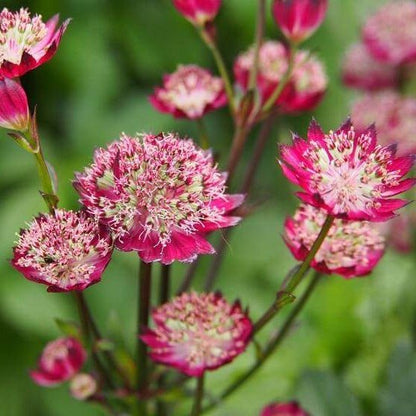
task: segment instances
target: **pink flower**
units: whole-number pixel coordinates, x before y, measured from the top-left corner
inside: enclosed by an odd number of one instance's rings
[[[173,3],[176,9],[188,20],[195,25],[199,26],[203,26],[207,23],[213,21],[217,14],[221,6],[222,0],[173,0]]]
[[[297,404],[299,403],[292,401],[294,402],[280,403],[273,403],[269,405],[263,409],[260,416],[308,416],[310,415]]]
[[[74,376],[71,381],[70,386],[70,391],[72,396],[78,400],[85,400],[87,399],[96,393],[98,387],[96,381],[92,375],[85,373],[79,373]]]
[[[299,192],[298,196],[305,202],[319,208],[323,208],[328,214],[339,218],[375,221],[383,221],[391,218],[395,215],[394,211],[407,204],[406,200],[390,198],[411,188],[415,184],[415,179],[403,179],[413,166],[414,156],[395,157],[396,146],[382,146],[377,144],[376,133],[373,125],[366,130],[357,134],[349,119],[337,130],[324,134],[320,126],[313,120],[308,131],[308,139],[304,140],[298,136],[294,135],[292,145],[281,145],[281,165],[284,173],[288,179],[302,188],[304,192]]]
[[[59,17],[57,14],[45,23],[42,22],[42,18],[39,14],[30,18],[30,12],[26,9],[22,8],[17,12],[10,12],[7,8],[3,8],[0,14],[0,76],[10,78],[18,77],[39,66],[53,57],[59,45],[62,36],[70,20],[68,19],[56,30]]]
[[[148,262],[160,261],[164,264],[169,264],[176,260],[184,262],[191,262],[200,254],[212,254],[215,250],[206,240],[205,235],[212,231],[237,224],[241,219],[227,214],[241,204],[244,199],[242,195],[225,195],[225,185],[226,175],[219,172],[214,164],[211,153],[197,148],[191,140],[184,140],[173,134],[168,133],[156,136],[149,134],[132,137],[122,135],[121,139],[110,144],[107,149],[100,149],[96,151],[93,164],[82,173],[77,174],[74,184],[81,196],[81,202],[86,206],[88,211],[110,227],[115,237],[115,244],[120,250],[127,251],[136,250],[143,261]]]
[[[24,90],[18,82],[11,79],[5,78],[0,80],[0,126],[7,129],[16,130],[22,132],[28,130],[30,121],[29,108],[26,94]]]
[[[80,342],[73,338],[60,338],[47,344],[43,351],[38,363],[38,369],[30,372],[30,376],[36,384],[43,386],[54,386],[70,379],[76,375],[83,365],[86,359],[87,354]]]
[[[148,329],[141,338],[150,348],[150,357],[155,361],[173,367],[190,376],[200,377],[207,370],[213,370],[231,361],[245,350],[248,343],[252,329],[251,322],[242,309],[239,303],[229,304],[219,293],[199,294],[193,292],[183,294],[154,310],[152,315],[155,326],[153,330]]]
[[[274,0],[272,6],[272,13],[275,21],[286,37],[293,42],[299,43],[310,37],[321,24],[324,20],[328,5],[328,0]]]
[[[370,222],[335,219],[333,225],[311,264],[314,269],[327,274],[335,273],[347,278],[357,277],[369,274],[380,260],[384,252],[385,244],[385,238],[380,234],[378,224]],[[293,217],[286,220],[284,240],[295,258],[299,261],[305,260],[325,221],[327,215],[325,211],[312,206],[302,204]]]
[[[169,113],[176,117],[192,119],[198,119],[204,116],[208,112],[224,106],[227,100],[224,88],[224,84],[221,78],[212,76],[209,71],[194,65],[179,66],[176,72],[165,76],[163,82],[163,88],[156,88],[154,93],[150,98],[152,105],[158,110],[165,113]]]
[[[377,13],[368,19],[363,29],[363,39],[368,49],[376,59],[393,64],[400,64],[404,62],[414,61],[416,58],[416,4],[412,1],[395,1],[382,6]]]
[[[371,91],[386,88],[395,88],[398,84],[399,72],[397,66],[376,60],[369,52],[364,44],[359,43],[351,46],[344,58],[342,70],[342,77],[344,84],[349,87]]]
[[[99,281],[104,270],[110,260],[112,252],[112,242],[107,230],[83,212],[75,212],[56,209],[53,214],[41,215],[33,220],[27,229],[21,231],[17,244],[14,248],[14,256],[12,260],[13,267],[24,275],[27,279],[47,285],[49,292],[57,292],[75,290],[82,290]]]
[[[416,100],[413,98],[405,98],[393,91],[385,91],[377,93],[367,94],[353,103],[351,111],[351,117],[357,132],[365,130],[366,126],[371,123],[375,123],[379,142],[383,145],[397,144],[397,154],[400,156],[408,155],[416,152]]]

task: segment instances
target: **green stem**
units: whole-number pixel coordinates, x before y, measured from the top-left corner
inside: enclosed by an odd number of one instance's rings
[[[201,118],[196,119],[196,120],[199,132],[200,141],[200,145],[202,149],[209,149],[210,145],[209,137],[207,131],[205,124],[202,118]]]
[[[201,376],[197,378],[197,386],[195,391],[194,402],[192,410],[191,416],[198,416],[201,414],[202,404],[204,393],[204,380],[205,376],[203,373]]]
[[[245,373],[241,376],[227,388],[223,392],[220,396],[218,401],[207,406],[202,413],[208,412],[214,408],[223,400],[230,396],[234,392],[262,367],[267,360],[276,350],[281,344],[292,325],[295,319],[303,308],[316,286],[321,276],[319,273],[315,273],[307,288],[302,296],[295,304],[294,308],[284,323],[278,334],[270,340],[263,352],[260,359],[254,363],[252,367]]]
[[[227,180],[227,184],[229,185],[234,174],[237,166],[240,160],[243,150],[246,138],[249,132],[249,128],[240,126],[236,128],[233,139],[226,170],[228,175]]]

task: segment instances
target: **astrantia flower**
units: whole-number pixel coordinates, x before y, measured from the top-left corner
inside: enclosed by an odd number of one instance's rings
[[[352,122],[356,128],[357,132],[362,131],[371,123],[375,123],[378,140],[382,145],[397,144],[397,154],[401,156],[411,154],[416,152],[416,100],[413,98],[404,98],[399,94],[393,91],[385,91],[383,92],[368,94],[357,100],[353,103],[351,111]]]
[[[260,416],[309,416],[309,414],[299,406],[297,402],[288,402],[286,403],[274,403],[269,405],[263,409]]]
[[[225,105],[227,100],[224,88],[224,84],[221,78],[212,76],[209,71],[194,65],[179,66],[176,72],[165,76],[163,82],[163,88],[156,88],[154,95],[150,96],[150,101],[156,109],[162,112],[171,114],[176,117],[195,119],[201,118],[206,113]]]
[[[79,373],[74,376],[71,381],[70,386],[70,391],[72,396],[78,400],[85,400],[93,395],[97,390],[97,383],[93,376],[87,373]]]
[[[284,174],[294,183],[300,186],[304,191],[297,194],[304,202],[324,209],[329,214],[336,217],[359,220],[382,221],[389,219],[395,215],[394,211],[406,205],[406,200],[390,198],[409,189],[415,184],[415,179],[403,179],[413,166],[414,160],[413,156],[395,157],[396,146],[384,146],[377,145],[375,128],[371,126],[366,130],[357,134],[349,119],[336,131],[331,131],[326,135],[317,123],[313,120],[308,131],[308,139],[304,140],[296,135],[293,138],[293,145],[281,145],[281,164]]]
[[[369,51],[379,60],[393,64],[400,64],[404,62],[414,61],[416,58],[416,4],[412,1],[395,1],[382,6],[377,13],[368,19],[363,29],[363,39]]]
[[[70,379],[77,374],[85,362],[87,354],[80,342],[73,338],[69,337],[67,338],[60,338],[47,344],[43,351],[38,363],[38,369],[30,372],[30,375],[36,384],[43,386],[54,386]]]
[[[141,338],[150,348],[150,356],[154,361],[171,366],[188,375],[199,377],[207,370],[213,370],[229,362],[245,350],[252,330],[252,324],[238,302],[231,305],[219,293],[199,294],[194,292],[183,294],[154,310],[152,314],[155,328],[147,330]]]
[[[173,0],[173,3],[176,9],[188,20],[195,25],[199,26],[203,26],[208,23],[214,20],[221,6],[222,0]]]
[[[127,251],[135,250],[145,262],[160,261],[164,264],[169,264],[176,260],[187,262],[193,261],[199,254],[212,254],[215,249],[205,240],[205,234],[214,230],[234,225],[241,219],[227,214],[242,203],[243,195],[225,195],[225,175],[219,172],[214,164],[211,153],[197,148],[191,140],[184,140],[172,134],[161,134],[157,136],[146,134],[135,137],[122,135],[121,139],[110,144],[107,149],[100,149],[96,151],[93,164],[82,173],[76,175],[74,185],[81,196],[81,202],[87,207],[88,211],[110,227],[115,237],[115,244],[120,250]]]
[[[59,18],[58,14],[43,24],[41,15],[30,16],[30,12],[26,9],[22,8],[16,12],[12,12],[4,7],[0,14],[0,76],[11,78],[18,77],[31,70],[39,66],[53,57],[57,49],[64,31],[69,23],[69,18],[56,30]]]
[[[294,42],[300,42],[310,37],[321,24],[325,17],[328,5],[328,0],[273,0],[272,13],[275,21],[287,38]]]
[[[11,264],[28,279],[48,286],[48,291],[54,292],[76,290],[82,290],[99,281],[103,272],[111,257],[112,251],[112,243],[108,232],[105,227],[99,226],[96,220],[89,217],[86,213],[61,210],[55,210],[53,214],[40,215],[31,223],[27,229],[22,230],[17,244],[14,248],[14,256]]]
[[[342,71],[342,78],[345,85],[354,88],[368,90],[376,90],[384,88],[395,88],[398,84],[399,72],[396,65],[378,61],[371,55],[365,45],[359,43],[351,46],[344,57]]]
[[[0,126],[7,129],[17,130],[22,132],[28,130],[30,119],[28,103],[26,94],[24,90],[18,82],[12,79],[5,78],[0,80]]]
[[[310,266],[323,273],[335,273],[347,278],[362,276],[371,272],[383,255],[385,244],[384,238],[379,231],[378,224],[371,222],[336,219],[312,262]],[[284,239],[291,252],[297,260],[304,261],[318,235],[326,219],[326,211],[307,205],[302,204],[293,217],[287,219],[285,223],[285,232]]]

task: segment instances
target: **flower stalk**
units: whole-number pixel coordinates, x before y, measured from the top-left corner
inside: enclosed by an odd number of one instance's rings
[[[201,413],[202,404],[204,393],[204,384],[205,374],[204,374],[197,378],[197,386],[195,392],[194,404],[193,405],[191,416],[199,416]]]

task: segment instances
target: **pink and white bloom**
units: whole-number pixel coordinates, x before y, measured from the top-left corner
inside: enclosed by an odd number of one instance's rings
[[[70,392],[72,396],[78,400],[85,400],[89,398],[96,393],[98,387],[97,382],[93,376],[87,373],[78,373],[71,379],[70,386]]]
[[[272,14],[276,23],[288,40],[298,43],[310,37],[322,23],[325,17],[328,6],[328,0],[274,0],[272,6]]]
[[[214,110],[223,106],[227,103],[227,99],[222,78],[212,76],[210,72],[202,68],[195,65],[182,65],[174,73],[164,76],[162,88],[156,88],[154,94],[150,97],[150,101],[157,110],[165,113],[169,113],[178,118],[198,119],[203,117],[208,112]]]
[[[0,126],[4,128],[23,132],[28,130],[30,121],[30,117],[27,97],[25,92],[20,83],[12,79],[5,78],[0,80]]]
[[[363,40],[368,49],[377,60],[393,64],[400,64],[416,60],[416,4],[412,1],[395,1],[383,5],[374,15],[367,19],[363,29]]]
[[[378,61],[372,56],[365,45],[360,42],[351,46],[345,55],[342,67],[342,79],[345,85],[349,87],[368,91],[372,91],[387,88],[393,88],[397,87],[399,79],[399,71],[396,65]]]
[[[47,344],[42,353],[38,363],[38,369],[30,371],[30,375],[34,382],[39,385],[49,387],[57,385],[70,379],[77,374],[85,362],[87,355],[85,350],[79,341],[74,338],[68,337],[66,338],[60,338]]]
[[[176,260],[184,262],[191,262],[200,254],[213,254],[215,249],[206,241],[206,234],[212,231],[237,224],[241,218],[229,215],[244,199],[243,195],[229,195],[225,193],[226,175],[219,172],[214,163],[211,152],[196,147],[192,140],[184,140],[170,132],[157,135],[145,134],[134,137],[124,135],[105,149],[98,149],[95,154],[93,164],[77,175],[74,184],[81,196],[81,201],[90,213],[109,226],[113,233],[116,247],[123,251],[137,251],[141,259],[146,262],[160,261],[164,264],[169,264]]]
[[[248,343],[252,329],[252,325],[250,320],[242,309],[238,301],[233,304],[229,304],[220,293],[198,294],[193,292],[182,294],[171,301],[155,309],[152,314],[155,327],[147,330],[141,338],[150,348],[150,356],[154,361],[173,367],[189,376],[200,377],[207,370],[213,370],[231,361],[245,350]]]
[[[352,106],[351,111],[351,118],[357,131],[364,131],[366,127],[371,123],[375,123],[379,142],[383,145],[397,144],[397,155],[402,156],[413,154],[416,152],[416,99],[412,98],[405,98],[399,94],[393,91],[384,91],[382,92],[367,94],[355,101]]]
[[[293,401],[292,402],[280,403],[273,403],[265,407],[262,411],[260,416],[309,416],[309,414],[299,406],[297,402]]]
[[[43,214],[36,218],[29,224],[28,228],[21,231],[18,241],[14,249],[14,255],[11,262],[14,268],[20,272],[29,280],[47,285],[49,292],[58,292],[76,290],[83,290],[89,286],[101,280],[101,276],[110,260],[112,252],[112,241],[108,230],[84,212],[75,212],[58,209],[51,214]]]
[[[307,141],[296,135],[293,136],[293,145],[281,145],[281,165],[284,173],[290,181],[301,187],[304,191],[297,194],[301,200],[316,207],[324,209],[328,214],[339,218],[374,221],[383,221],[393,217],[396,210],[407,204],[407,200],[390,198],[410,189],[415,183],[415,179],[403,179],[413,166],[414,156],[396,157],[396,146],[378,146],[374,125],[369,127],[364,131],[357,133],[349,119],[337,130],[325,134],[319,125],[313,120],[309,127]]]
[[[41,65],[53,57],[57,50],[62,36],[66,29],[70,19],[68,19],[58,28],[59,15],[55,15],[44,24],[40,15],[30,16],[30,12],[27,9],[23,8],[16,12],[11,12],[5,7],[0,13],[0,77],[14,78],[19,77],[29,71]]]
[[[335,220],[320,248],[312,261],[311,266],[318,271],[328,274],[335,273],[347,278],[363,276],[369,274],[377,264],[384,253],[385,245],[385,239],[379,231],[379,225],[372,222],[335,219]],[[309,205],[302,204],[293,217],[286,218],[284,240],[296,260],[301,261],[305,260],[327,217],[326,211]]]
[[[197,26],[204,26],[208,23],[213,21],[218,13],[222,3],[222,0],[173,0],[174,7],[188,20],[192,23]]]

